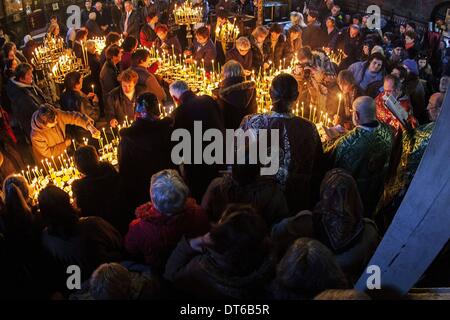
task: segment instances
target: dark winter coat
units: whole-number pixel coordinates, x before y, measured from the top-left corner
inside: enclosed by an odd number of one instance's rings
[[[209,186],[202,200],[202,205],[211,221],[217,222],[221,216],[228,204],[235,203],[251,204],[265,220],[268,226],[270,226],[284,218],[289,217],[289,211],[286,200],[283,193],[279,188],[274,178],[261,176],[253,182],[247,185],[239,185],[230,175],[223,177],[214,179]]]
[[[201,121],[203,132],[211,128],[219,129],[223,132],[224,128],[221,113],[217,103],[211,96],[197,96],[191,91],[187,91],[180,97],[181,103],[175,110],[173,114],[175,129],[182,128],[188,130],[192,137],[194,137],[194,121]],[[204,192],[210,183],[218,175],[219,165],[193,164],[189,165],[184,165],[184,175],[193,197],[200,202]],[[191,163],[194,163],[194,153],[192,148],[191,155]],[[207,146],[204,143],[203,147]]]
[[[92,102],[88,99],[86,95],[80,93],[72,90],[66,90],[61,94],[60,101],[61,109],[65,111],[74,111],[79,112],[86,115],[95,121],[98,121],[100,117],[100,112],[98,104]]]
[[[115,88],[119,86],[120,84],[117,78],[120,72],[118,67],[111,62],[113,61],[107,60],[104,64],[101,70],[100,75],[100,82],[102,90],[104,104],[107,100],[107,95]]]
[[[252,81],[244,81],[244,79],[240,77],[233,77],[225,80],[221,83],[221,86],[214,91],[218,103],[223,116],[224,124],[226,129],[237,129],[239,126],[244,116],[258,112],[257,111],[256,92],[255,83]]]
[[[196,62],[197,60],[197,64],[200,68],[204,63],[206,71],[211,71],[212,69],[212,60],[216,60],[217,55],[216,48],[214,44],[210,38],[207,43],[205,45],[201,46],[198,42],[194,41],[194,43],[192,51],[193,58]]]
[[[285,35],[281,34],[278,39],[273,49],[270,39],[269,35],[266,40],[267,43],[264,49],[269,50],[265,54],[267,60],[272,61],[275,68],[279,68],[281,64],[285,63],[285,65],[289,65],[292,58],[292,53],[290,45],[287,41]]]
[[[41,89],[34,85],[26,85],[17,81],[10,79],[7,84],[6,92],[11,101],[11,105],[13,116],[16,120],[28,140],[31,132],[31,121],[33,113],[44,103],[48,102]]]
[[[141,22],[139,13],[135,10],[133,10],[129,17],[127,31],[128,35],[134,36],[137,39],[139,39],[139,34]],[[122,34],[125,30],[125,26],[124,26],[126,19],[127,12],[123,12],[120,25],[121,30]]]
[[[108,163],[101,163],[95,172],[73,182],[72,186],[73,196],[76,202],[77,206],[81,211],[81,216],[98,216],[104,219],[118,229],[115,217],[116,197],[118,191],[119,175],[113,166]]]
[[[124,122],[128,119],[128,121],[135,119],[135,112],[136,100],[140,93],[137,86],[132,100],[129,100],[127,96],[123,92],[122,88],[119,86],[111,91],[108,95],[106,100],[105,111],[105,116],[108,122],[109,120],[116,119],[120,124]]]
[[[258,260],[253,262],[252,266],[246,270],[239,271],[237,267],[229,263],[225,257],[218,254],[207,248],[204,253],[200,253],[192,249],[188,241],[183,237],[171,255],[167,263],[164,277],[174,283],[175,287],[185,293],[191,295],[196,298],[216,300],[221,299],[263,299],[267,297],[266,291],[267,285],[274,276],[274,261],[267,255],[261,252]]]
[[[240,63],[245,70],[252,70],[253,62],[253,55],[251,50],[244,56],[242,56],[239,52],[237,48],[233,48],[226,53],[226,62],[231,61],[229,60],[234,60]]]
[[[128,207],[133,213],[137,206],[149,201],[150,199],[149,195],[150,181],[152,175],[164,169],[170,168],[174,166],[171,161],[171,121],[168,117],[162,120],[153,120],[142,118],[138,118],[131,126],[120,131],[121,140],[119,146],[119,170],[121,177],[121,192],[125,201],[129,204]]]
[[[308,46],[312,48],[313,49],[321,48],[324,44],[324,35],[323,31],[319,22],[315,22],[317,23],[310,24],[303,30],[302,37],[303,46]]]

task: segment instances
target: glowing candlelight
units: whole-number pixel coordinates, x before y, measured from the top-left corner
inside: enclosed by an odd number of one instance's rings
[[[341,104],[342,98],[342,94],[340,93],[338,94],[339,102],[337,111],[337,115],[341,114],[340,113]]]
[[[51,159],[55,167],[55,170],[59,169],[58,168],[54,159],[54,157],[52,154]]]

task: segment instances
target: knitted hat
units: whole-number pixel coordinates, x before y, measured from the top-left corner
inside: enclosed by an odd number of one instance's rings
[[[411,59],[407,59],[403,61],[403,66],[409,70],[412,74],[419,75],[419,70],[418,65],[416,61]]]

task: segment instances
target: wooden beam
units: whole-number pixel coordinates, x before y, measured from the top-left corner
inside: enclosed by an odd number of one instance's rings
[[[433,261],[450,237],[450,140],[449,136],[450,118],[450,93],[447,92],[441,111],[428,146],[408,191],[393,221],[376,251],[369,264],[379,266],[381,271],[381,288],[378,293],[395,292],[404,296],[415,284]],[[369,274],[363,273],[356,285],[357,290],[369,292],[366,285]]]

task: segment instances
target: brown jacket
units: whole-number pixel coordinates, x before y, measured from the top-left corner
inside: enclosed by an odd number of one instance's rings
[[[55,108],[57,116],[57,125],[52,128],[48,128],[39,121],[37,111],[33,114],[31,124],[32,129],[30,135],[32,144],[33,152],[36,162],[39,163],[42,159],[51,157],[52,155],[55,157],[62,155],[66,148],[65,142],[66,138],[66,125],[74,125],[82,127],[87,130],[89,124],[93,125],[93,120],[86,116],[78,112],[71,112],[65,111]]]

